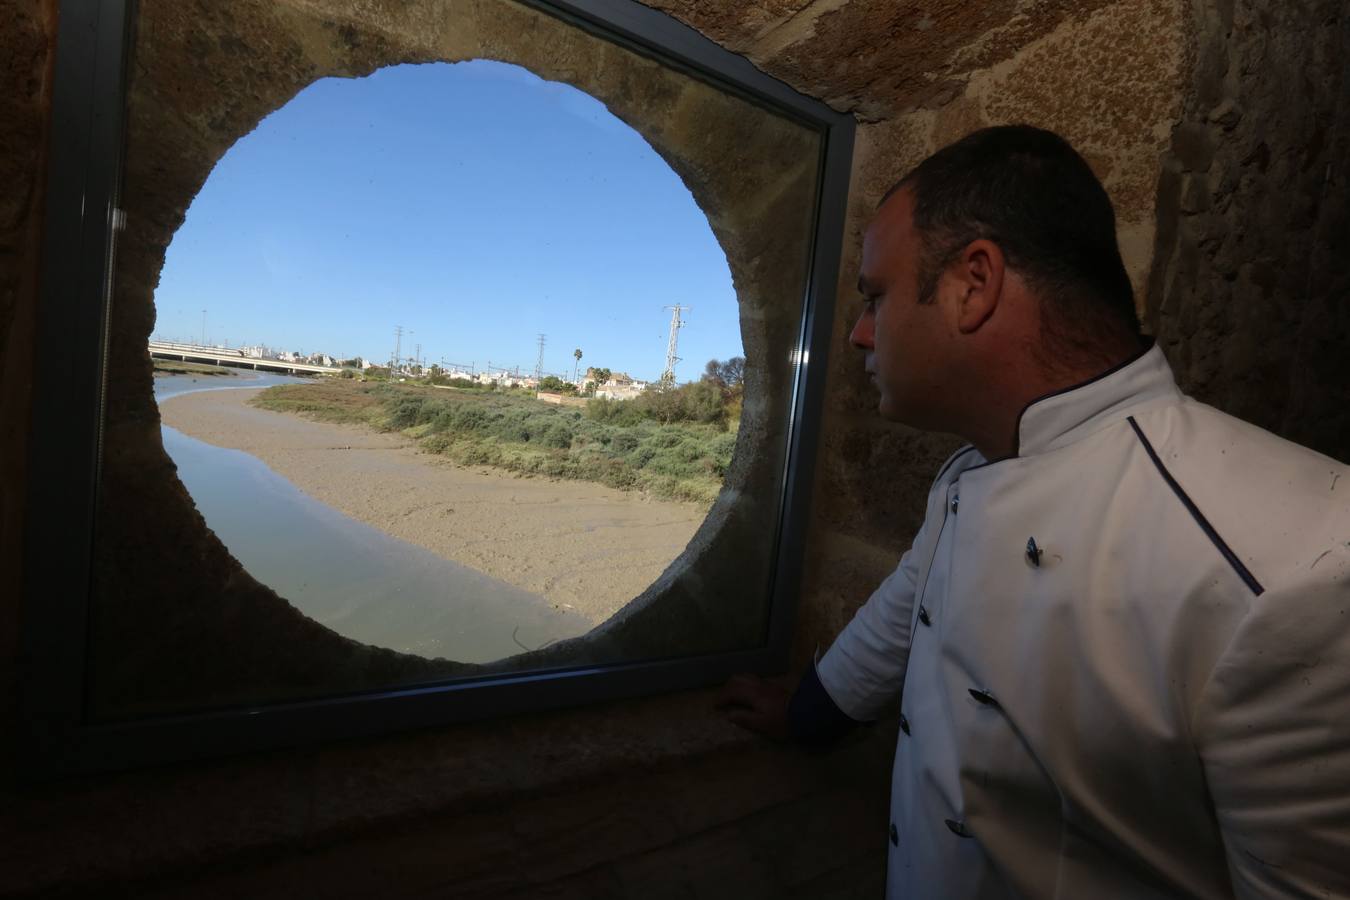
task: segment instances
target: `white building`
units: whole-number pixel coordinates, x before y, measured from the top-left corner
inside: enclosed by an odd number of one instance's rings
[[[632,399],[647,390],[650,383],[634,379],[625,373],[612,373],[608,380],[597,386],[595,394],[597,398],[620,400]]]

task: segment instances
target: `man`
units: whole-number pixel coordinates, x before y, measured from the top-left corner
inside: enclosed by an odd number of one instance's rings
[[[885,198],[865,236],[860,287],[866,303],[850,337],[879,391],[882,416],[925,429],[955,433],[970,442],[940,468],[914,545],[789,697],[780,682],[740,677],[727,688],[734,720],[768,733],[822,741],[900,700],[889,829],[889,898],[1350,897],[1350,469],[1180,394],[1163,354],[1140,337],[1107,195],[1080,156],[1054,134],[1020,125],[977,132],[924,161]]]

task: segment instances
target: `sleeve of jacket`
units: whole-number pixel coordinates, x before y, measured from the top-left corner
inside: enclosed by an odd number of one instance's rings
[[[1193,736],[1201,756],[1228,859],[1236,898],[1350,897],[1350,546],[1343,544],[1323,555],[1311,571],[1258,597],[1213,670],[1192,720]]]
[[[910,550],[904,554],[897,569],[878,587],[816,665],[816,674],[821,685],[839,710],[854,721],[873,720],[886,703],[902,692],[910,645],[916,587],[917,565],[914,547],[923,546],[922,529]]]

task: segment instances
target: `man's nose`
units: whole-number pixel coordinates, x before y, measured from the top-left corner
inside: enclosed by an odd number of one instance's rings
[[[873,318],[869,311],[865,310],[860,314],[849,336],[850,343],[856,348],[862,350],[868,350],[873,349]]]

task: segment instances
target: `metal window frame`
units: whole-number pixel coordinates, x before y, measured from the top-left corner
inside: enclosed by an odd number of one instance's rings
[[[40,778],[349,738],[710,685],[738,671],[775,671],[786,664],[800,580],[852,156],[854,119],[798,93],[674,19],[631,0],[518,0],[815,128],[822,136],[816,217],[791,404],[769,620],[764,645],[741,652],[547,671],[108,724],[86,721],[87,617],[105,385],[105,358],[118,204],[126,78],[136,0],[61,3],[56,58],[38,333],[46,368],[63,374],[34,382],[24,560],[20,710],[24,776]]]

